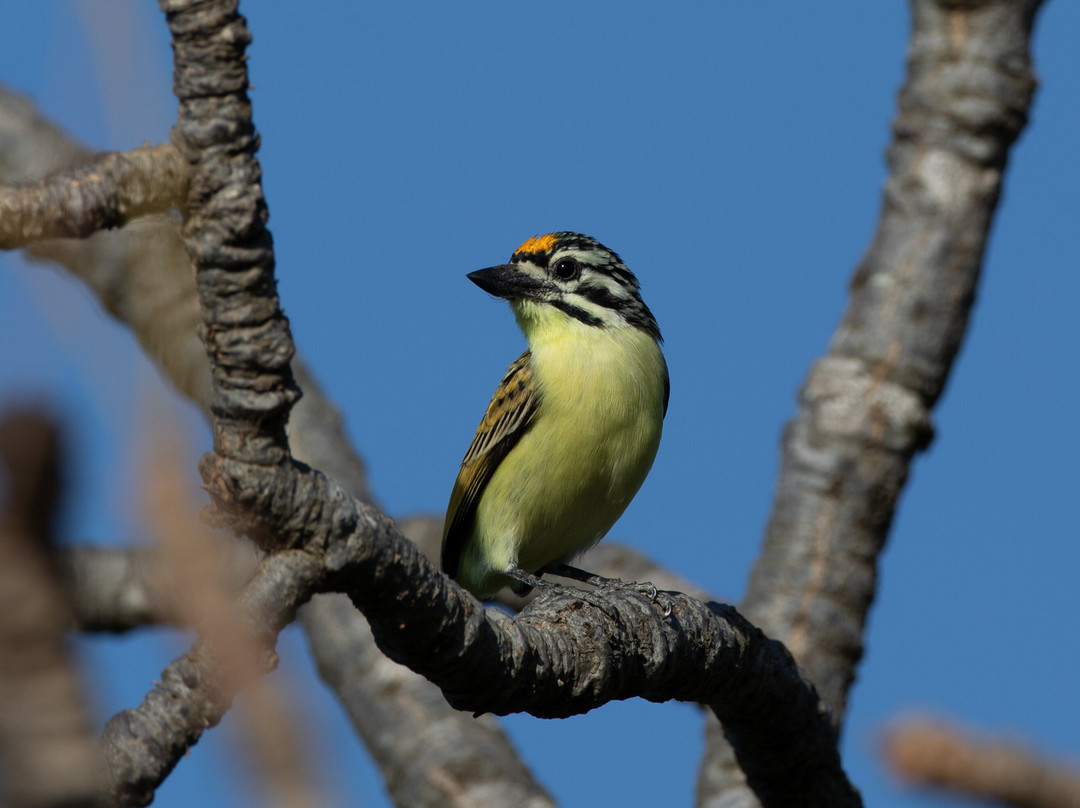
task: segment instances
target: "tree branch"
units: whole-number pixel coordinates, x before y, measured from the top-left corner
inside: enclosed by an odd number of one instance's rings
[[[322,502],[338,503],[325,517],[325,526],[355,524],[352,534],[319,542],[329,548],[321,564],[315,554],[294,550],[269,556],[239,602],[245,624],[276,630],[289,621],[296,606],[316,591],[344,590],[368,618],[379,646],[387,655],[440,684],[449,702],[459,709],[496,713],[525,712],[541,717],[561,717],[586,712],[610,700],[639,696],[655,701],[676,699],[709,703],[729,727],[746,739],[748,758],[771,780],[780,768],[787,774],[762,792],[767,805],[785,805],[796,797],[809,805],[859,805],[840,768],[833,729],[785,649],[749,625],[731,607],[697,602],[683,595],[669,596],[672,613],[665,618],[645,596],[630,592],[616,597],[564,590],[544,595],[516,617],[483,606],[443,576],[382,516],[368,508],[349,516],[356,503],[333,491],[334,484],[315,472],[308,473],[328,488]],[[138,709],[115,716],[106,730],[105,745],[121,759],[110,758],[110,768],[124,772],[117,782],[147,784],[167,774],[167,767],[150,774],[130,770],[143,764],[141,736],[147,723],[155,727],[156,744],[171,751],[161,765],[170,767],[185,748],[224,713],[233,684],[227,674],[217,670],[212,640],[200,640],[195,649],[168,668],[161,684]]]
[[[932,438],[931,410],[942,391],[964,334],[1011,144],[1024,126],[1035,88],[1029,49],[1033,20],[1042,0],[911,0],[912,28],[907,72],[887,158],[891,169],[877,232],[851,283],[851,299],[826,355],[814,365],[801,391],[798,412],[783,436],[780,475],[762,551],[754,568],[742,608],[749,619],[789,647],[820,691],[837,727],[842,724],[848,692],[863,653],[866,619],[875,593],[877,557],[883,548],[912,459]],[[711,731],[699,785],[699,804],[730,804],[741,777],[715,731]]]
[[[277,549],[294,531],[283,533],[260,516],[267,502],[283,493],[277,487],[290,485],[290,455],[285,429],[290,409],[299,396],[289,364],[295,351],[287,321],[278,304],[272,241],[265,224],[268,216],[260,182],[262,171],[254,155],[259,141],[251,120],[244,52],[252,37],[234,1],[197,3],[190,0],[159,0],[173,37],[175,94],[179,100],[178,120],[171,137],[186,158],[191,172],[183,232],[185,246],[195,268],[203,325],[200,334],[211,362],[211,417],[215,450],[199,463],[204,483],[216,506],[263,549]]]
[[[498,721],[488,715],[477,718],[454,709],[431,683],[389,659],[377,649],[366,621],[353,619],[358,613],[346,596],[321,595],[302,609],[299,617],[316,658],[320,660],[320,673],[337,695],[379,767],[393,803],[400,806],[525,806],[547,808],[556,804],[518,756]]]
[[[70,600],[74,624],[82,631],[119,633],[154,625],[193,626],[185,617],[182,604],[187,595],[179,589],[170,560],[156,547],[121,547],[83,545],[60,548],[58,556]],[[239,592],[252,575],[257,563],[254,551],[249,544],[232,541],[215,543],[207,562],[207,573],[214,586],[228,593]]]
[[[77,670],[65,640],[71,616],[53,557],[53,524],[61,483],[61,462],[58,436],[52,423],[30,411],[10,414],[0,422],[0,454],[6,478],[6,501],[0,517],[0,770],[0,790],[3,804],[17,808],[31,808],[89,806],[95,803],[94,748],[90,716]]]
[[[783,637],[817,683],[840,723],[855,668],[862,655],[864,626],[876,583],[876,565],[914,455],[930,443],[932,408],[944,387],[965,331],[1010,148],[1025,122],[1035,87],[1028,48],[1037,0],[988,0],[960,4],[941,0],[914,0],[909,62],[888,159],[891,168],[877,232],[852,281],[850,302],[825,357],[813,367],[800,395],[800,410],[784,435],[781,476],[763,551],[754,570],[744,607],[774,636]]]
[[[143,626],[178,623],[178,611],[168,590],[162,583],[167,580],[167,571],[161,568],[159,552],[152,548],[108,547],[84,545],[66,548],[59,555],[71,596],[74,623],[81,630],[92,632],[124,632]]]
[[[555,804],[518,758],[496,720],[473,718],[451,707],[431,683],[385,657],[376,647],[367,624],[345,597],[322,596],[302,608],[299,614],[321,674],[337,695],[380,766],[395,804],[412,806],[458,804],[500,806],[509,804],[541,806]],[[71,593],[76,624],[88,631],[124,631],[151,624],[191,625],[183,619],[171,567],[158,548],[82,547],[64,548],[61,557]],[[605,576],[648,581],[702,597],[689,582],[682,581],[632,549],[609,541],[591,551],[587,566]],[[237,591],[250,577],[256,563],[248,546],[224,541],[216,549],[216,560],[209,564],[229,591]],[[404,534],[430,557],[437,553],[442,531],[442,517],[419,517],[400,523]],[[422,743],[428,729],[438,726],[439,743]]]
[[[138,708],[122,711],[107,721],[99,746],[104,766],[107,805],[147,805],[153,798],[155,790],[207,728],[217,725],[238,689],[258,674],[274,669],[277,660],[271,647],[278,631],[294,618],[296,608],[311,594],[306,587],[288,586],[315,574],[318,561],[299,552],[278,554],[265,560],[237,603],[235,621],[228,625],[218,625],[200,636],[190,651],[170,664]]]
[[[981,741],[932,721],[923,719],[907,721],[888,732],[884,744],[884,756],[895,772],[910,784],[933,787],[962,796],[1024,808],[1067,808],[1080,804],[1080,769],[1046,761],[1027,749],[1013,743]]]
[[[169,145],[136,149],[130,152],[101,155],[91,164],[50,176],[32,184],[0,188],[0,249],[20,248],[42,239],[64,237],[81,238],[100,230],[118,227],[137,217],[166,210],[178,204],[186,193],[187,167],[178,151]]]

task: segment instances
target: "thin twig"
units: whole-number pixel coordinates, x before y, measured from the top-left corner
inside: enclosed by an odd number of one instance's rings
[[[883,754],[892,769],[909,784],[940,789],[958,795],[1023,808],[1074,808],[1080,804],[1080,767],[1051,762],[1015,742],[981,740],[959,730],[947,727],[942,722],[925,719],[910,719],[890,730],[884,738]]]

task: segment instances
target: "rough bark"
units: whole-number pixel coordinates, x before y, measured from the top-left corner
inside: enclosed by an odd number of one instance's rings
[[[783,434],[780,476],[762,551],[754,567],[743,608],[749,619],[790,649],[819,690],[837,728],[842,724],[849,690],[864,649],[867,616],[875,594],[877,563],[913,459],[932,439],[932,408],[943,390],[966,329],[1010,148],[1025,124],[1036,84],[1029,50],[1033,24],[1041,0],[911,0],[913,25],[906,74],[887,157],[890,169],[876,233],[853,278],[849,303],[825,356],[813,366],[801,392],[798,412]],[[707,732],[708,748],[700,774],[698,795],[700,805],[754,805],[750,795],[738,795],[740,775],[715,726]]]
[[[186,167],[179,152],[171,145],[137,149],[128,153],[113,153],[100,156],[93,163],[50,176],[46,180],[23,186],[0,188],[0,249],[15,249],[46,238],[81,238],[103,229],[118,227],[133,219],[174,207],[185,194]]]

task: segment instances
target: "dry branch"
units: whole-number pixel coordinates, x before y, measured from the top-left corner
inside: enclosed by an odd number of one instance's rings
[[[884,756],[891,767],[902,779],[913,785],[937,788],[954,794],[1022,808],[1073,808],[1080,804],[1080,767],[1052,763],[1016,743],[981,740],[937,722],[922,719],[906,721],[887,733],[883,747]]]
[[[101,155],[92,163],[30,183],[0,189],[0,249],[15,249],[48,238],[82,238],[101,230],[118,227],[140,216],[163,211],[178,204],[186,193],[187,168],[180,153],[170,145],[137,149],[130,152]]]
[[[525,808],[551,808],[556,804],[516,753],[493,716],[475,717],[454,709],[431,683],[391,660],[378,650],[366,621],[349,619],[358,612],[344,595],[316,596],[301,612],[299,618],[316,658],[320,660],[320,671],[342,703],[378,765],[393,803],[399,806],[521,806]]]
[[[837,727],[842,724],[849,690],[863,652],[866,621],[876,590],[877,564],[914,456],[928,445],[932,434],[931,411],[945,385],[966,328],[1011,145],[1026,122],[1035,87],[1029,48],[1034,18],[1042,0],[911,0],[913,23],[907,71],[888,155],[890,170],[877,231],[852,280],[850,301],[826,355],[812,367],[800,395],[798,412],[783,436],[780,474],[763,548],[756,562],[742,608],[749,619],[789,647],[819,689]],[[738,795],[740,775],[717,727],[710,725],[698,791],[699,805],[755,805],[751,795]]]

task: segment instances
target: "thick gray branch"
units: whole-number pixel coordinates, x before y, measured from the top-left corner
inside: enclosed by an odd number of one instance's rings
[[[251,118],[245,52],[251,36],[244,19],[237,13],[236,2],[192,2],[188,0],[159,0],[172,34],[174,59],[174,91],[179,101],[178,120],[171,137],[191,167],[183,231],[184,243],[194,265],[203,323],[201,335],[211,362],[212,394],[210,407],[215,451],[200,464],[206,488],[222,512],[232,512],[257,544],[267,549],[278,546],[281,536],[260,519],[261,505],[272,492],[260,487],[236,487],[231,476],[220,468],[222,462],[266,469],[270,486],[274,471],[291,461],[285,429],[290,409],[299,396],[290,365],[295,350],[287,320],[278,303],[271,236],[265,226],[268,214],[261,186],[261,169],[255,156],[258,140]]]
[[[376,647],[369,625],[346,597],[339,595],[318,596],[298,613],[322,677],[340,700],[356,730],[377,762],[392,800],[399,806],[459,806],[500,808],[508,804],[541,808],[555,805],[551,797],[523,763],[497,721],[490,717],[475,718],[450,706],[439,689],[404,666],[390,660]],[[419,517],[400,522],[401,531],[430,558],[437,559],[442,530],[442,518]]]
[[[269,557],[241,600],[245,620],[254,626],[280,627],[291,618],[293,609],[315,591],[343,590],[368,617],[379,646],[388,656],[439,683],[451,704],[459,709],[498,713],[527,712],[540,717],[560,717],[585,712],[611,700],[639,696],[656,701],[676,699],[709,703],[737,737],[746,739],[750,773],[762,777],[758,784],[766,805],[786,805],[796,798],[810,805],[859,805],[858,800],[840,769],[833,728],[785,649],[749,625],[731,607],[701,603],[682,595],[665,596],[668,614],[635,591],[615,596],[565,592],[545,594],[515,618],[482,605],[439,573],[381,514],[346,497],[331,480],[305,471],[297,497],[307,502],[312,492],[327,506],[320,516],[327,553],[283,552]],[[217,667],[212,647],[201,645],[168,668],[161,684],[140,708],[112,719],[105,739],[119,783],[136,783],[148,790],[205,727],[218,721],[229,703],[230,681]],[[165,750],[159,771],[145,772],[145,755],[128,752],[148,719],[156,723],[155,739]]]
[[[440,691],[424,679],[385,657],[376,647],[366,621],[353,619],[357,610],[345,596],[322,595],[300,610],[300,619],[316,658],[320,660],[320,673],[341,700],[356,729],[378,763],[391,798],[398,806],[526,806],[530,808],[547,808],[556,804],[515,753],[494,717],[474,718],[451,707]],[[402,748],[413,749],[412,754],[402,754]]]
[[[850,302],[825,357],[813,367],[800,396],[800,411],[784,435],[781,473],[771,521],[744,605],[749,613],[802,659],[840,722],[856,665],[862,655],[865,618],[874,595],[876,564],[913,457],[931,440],[931,409],[943,389],[967,325],[1008,152],[1026,120],[1035,85],[1028,48],[1037,0],[992,0],[960,4],[915,0],[908,69],[888,157],[890,168],[878,230],[852,281]]]
[[[496,720],[476,719],[451,707],[431,683],[390,660],[376,649],[368,624],[345,597],[324,596],[303,607],[299,614],[321,674],[337,695],[381,768],[392,798],[398,805],[554,805],[551,799],[518,758]],[[146,625],[182,621],[184,591],[178,591],[166,558],[158,548],[66,547],[60,556],[68,579],[75,622],[86,631],[124,631]],[[690,583],[675,578],[632,549],[611,542],[591,551],[587,566],[606,576],[653,581],[664,588],[693,589]],[[254,560],[249,546],[224,541],[218,549],[220,559],[206,565],[220,574],[220,586],[234,592],[252,575]],[[442,517],[421,517],[405,521],[400,527],[428,556],[437,555],[442,526]]]
[[[866,618],[875,593],[877,558],[884,545],[913,458],[932,438],[931,410],[944,387],[966,328],[1009,151],[1026,121],[1035,86],[1029,51],[1033,20],[1041,0],[911,0],[913,25],[906,76],[888,155],[890,170],[877,232],[852,281],[850,302],[826,355],[814,365],[801,391],[798,414],[784,432],[779,482],[763,548],[755,566],[743,607],[749,619],[786,644],[818,687],[837,727],[842,723],[848,692],[863,653]],[[710,743],[699,785],[699,804],[751,805],[753,800],[733,797],[739,777],[723,744]]]

